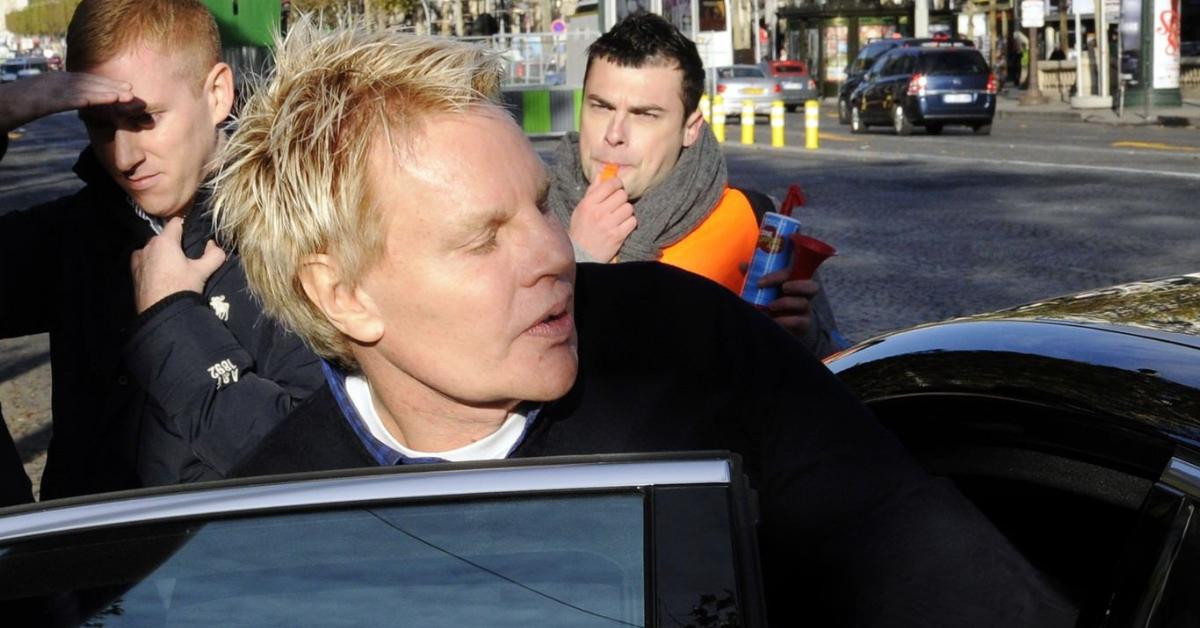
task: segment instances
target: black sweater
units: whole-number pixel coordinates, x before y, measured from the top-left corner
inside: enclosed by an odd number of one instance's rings
[[[740,454],[761,501],[760,543],[773,625],[793,625],[800,616],[820,625],[931,626],[1070,625],[1072,613],[1042,586],[1039,575],[949,483],[928,477],[834,375],[773,322],[724,289],[701,278],[654,262],[612,265],[580,264],[575,299],[580,365],[578,380],[566,397],[547,404],[512,457],[582,454],[727,449]],[[325,388],[294,412],[235,473],[243,476],[376,465]]]

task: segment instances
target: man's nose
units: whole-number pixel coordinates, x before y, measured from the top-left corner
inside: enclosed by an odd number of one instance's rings
[[[565,228],[557,217],[551,211],[543,214],[539,212],[532,222],[525,248],[528,254],[527,267],[530,271],[526,277],[531,286],[547,276],[561,276],[574,262],[573,250]]]
[[[611,146],[619,146],[625,143],[626,139],[626,116],[619,112],[611,117],[606,128],[605,137],[606,143]]]
[[[144,153],[140,147],[136,131],[117,129],[114,133],[113,143],[114,159],[114,164],[118,171],[125,174],[131,174],[144,159]]]

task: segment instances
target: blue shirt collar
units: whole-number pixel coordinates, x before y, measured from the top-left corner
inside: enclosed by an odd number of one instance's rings
[[[325,378],[342,413],[353,431],[376,462],[382,466],[392,466],[402,464],[448,462],[439,457],[409,457],[385,444],[373,436],[350,399],[346,389],[346,373],[322,359],[322,366]],[[520,437],[507,454],[510,455],[521,445],[543,406],[539,404],[531,407],[526,411],[525,427]]]

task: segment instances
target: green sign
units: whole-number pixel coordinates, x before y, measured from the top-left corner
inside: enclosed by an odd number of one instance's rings
[[[250,46],[271,46],[275,33],[279,32],[281,21],[281,3],[275,0],[202,0],[217,20],[223,47]]]

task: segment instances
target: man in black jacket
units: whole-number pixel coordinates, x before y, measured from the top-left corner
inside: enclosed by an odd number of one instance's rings
[[[282,318],[326,358],[327,385],[289,416],[236,471],[245,475],[411,463],[570,454],[727,449],[740,453],[762,504],[760,534],[768,604],[774,625],[935,626],[1069,625],[1073,612],[1045,587],[1037,573],[950,484],[927,477],[840,383],[787,332],[717,284],[659,263],[576,264],[564,228],[546,206],[547,173],[517,125],[488,99],[497,91],[499,60],[482,49],[451,41],[342,28],[327,34],[301,23],[277,53],[276,75],[247,103],[241,124],[229,142],[213,205],[220,231],[238,242],[253,287],[269,312]]]
[[[213,16],[196,0],[85,0],[78,7],[68,30],[68,70],[76,74],[68,79],[100,91],[77,102],[90,140],[74,169],[86,186],[77,193],[42,206],[0,216],[0,335],[5,337],[50,332],[53,382],[53,434],[41,491],[43,498],[223,477],[237,460],[320,382],[319,362],[303,344],[263,316],[250,298],[236,253],[225,254],[213,241],[202,188],[222,136],[219,126],[229,114],[233,96],[233,72],[219,60],[219,41]]]

